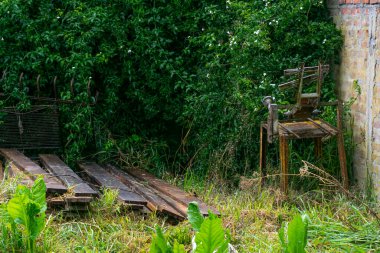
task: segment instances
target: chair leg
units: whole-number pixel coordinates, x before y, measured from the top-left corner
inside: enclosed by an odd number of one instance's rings
[[[261,180],[261,184],[262,186],[265,182],[265,176],[267,175],[266,164],[267,143],[267,134],[266,130],[262,125],[260,128],[260,168]]]
[[[314,148],[315,156],[318,160],[319,159],[322,157],[322,138],[315,138],[314,141]]]
[[[337,112],[337,127],[339,132],[337,137],[338,145],[338,149],[340,164],[341,174],[343,183],[343,187],[347,190],[349,188],[349,184],[347,168],[346,155],[344,146],[343,127],[342,119],[343,107],[341,102],[338,103]]]
[[[280,146],[280,154],[281,174],[281,189],[286,195],[288,191],[288,180],[289,152],[288,142],[286,138],[284,136],[280,136],[279,138]]]

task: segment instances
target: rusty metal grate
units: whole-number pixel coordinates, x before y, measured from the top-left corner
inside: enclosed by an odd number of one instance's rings
[[[0,110],[0,148],[34,149],[59,149],[61,146],[59,124],[59,115],[57,107],[54,105],[36,105],[25,111],[19,111],[12,107],[7,107]]]

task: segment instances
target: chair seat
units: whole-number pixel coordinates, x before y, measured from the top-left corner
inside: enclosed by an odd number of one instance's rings
[[[288,139],[295,139],[316,138],[320,138],[334,136],[338,134],[338,129],[325,121],[320,119],[307,119],[303,120],[292,120],[280,121],[278,131],[279,129],[279,136],[283,136]],[[267,128],[267,124],[263,124],[263,128]]]

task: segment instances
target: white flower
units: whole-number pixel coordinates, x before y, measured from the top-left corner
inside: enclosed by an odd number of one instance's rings
[[[258,30],[253,33],[257,35],[260,33],[260,30]]]
[[[132,50],[130,48],[128,51],[128,54],[132,53]]]

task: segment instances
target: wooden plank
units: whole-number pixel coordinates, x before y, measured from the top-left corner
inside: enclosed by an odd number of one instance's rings
[[[6,174],[3,176],[10,177],[18,177],[21,179],[20,183],[27,186],[31,187],[34,183],[35,182],[31,179],[24,173],[20,170],[11,162],[6,162],[5,166],[6,170]]]
[[[280,149],[280,156],[281,176],[281,189],[286,195],[288,191],[288,176],[289,156],[289,148],[287,139],[283,136],[281,136],[279,137]]]
[[[174,217],[180,220],[184,220],[187,214],[187,207],[180,203],[176,202],[168,196],[162,196],[149,186],[144,185],[136,180],[134,177],[125,172],[118,169],[111,165],[107,165],[106,168],[110,173],[116,176],[124,183],[141,195],[147,200],[147,206],[150,210],[154,212],[158,211]]]
[[[137,205],[146,205],[147,201],[139,195],[134,192],[128,187],[124,184],[118,179],[108,172],[103,168],[97,164],[93,162],[82,162],[84,163],[79,163],[79,167],[84,170],[89,177],[102,187],[110,189],[115,189],[119,190],[118,199],[123,202],[132,205],[136,204]]]
[[[221,214],[214,208],[208,205],[199,199],[175,186],[171,185],[166,182],[162,180],[157,178],[151,174],[142,170],[137,168],[128,169],[128,173],[139,179],[143,181],[150,186],[160,192],[161,192],[175,200],[187,206],[188,206],[190,202],[197,202],[200,210],[203,215],[208,215],[208,209],[212,212],[217,215]]]
[[[339,132],[338,133],[337,140],[340,165],[342,179],[344,188],[347,190],[349,189],[349,181],[347,167],[347,163],[345,149],[344,145],[343,126],[343,106],[341,102],[339,102],[337,108],[337,127]]]
[[[50,154],[40,154],[39,156],[43,165],[48,171],[54,175],[65,185],[70,188],[76,197],[81,196],[94,196],[92,197],[98,196],[98,193],[95,191],[85,182],[70,168],[61,160],[58,156]]]
[[[261,125],[260,130],[260,168],[261,180],[261,184],[262,186],[265,182],[267,174],[266,162],[267,146],[267,130],[263,127],[265,126]]]
[[[31,160],[27,157],[17,150],[13,149],[0,149],[0,152],[8,161],[12,163],[19,169],[28,175],[31,179],[35,180],[39,175],[43,175],[44,179],[48,193],[63,193],[67,192],[67,188],[61,183],[55,179],[49,176],[49,174],[38,165]]]

